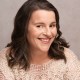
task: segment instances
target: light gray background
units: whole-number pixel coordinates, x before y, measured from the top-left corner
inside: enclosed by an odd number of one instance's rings
[[[69,42],[71,46],[70,48],[78,57],[80,60],[80,54],[79,56],[80,52],[80,0],[47,0],[49,1],[58,9],[60,16],[60,23],[61,29],[63,33],[64,38]],[[11,35],[13,28],[13,21],[15,16],[17,12],[20,7],[26,0],[0,0],[0,50],[4,48],[8,42],[9,43],[11,40]]]

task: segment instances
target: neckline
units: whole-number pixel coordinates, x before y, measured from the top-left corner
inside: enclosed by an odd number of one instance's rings
[[[44,70],[48,68],[49,68],[52,63],[54,59],[50,59],[50,60],[42,64],[37,65],[39,64],[30,64],[30,68],[31,70],[35,69],[38,70],[36,69],[40,70],[38,69],[43,70]]]
[[[53,59],[52,59],[48,60],[48,61],[41,64],[35,64],[31,63],[30,65],[40,66],[43,65],[47,65],[53,61]]]

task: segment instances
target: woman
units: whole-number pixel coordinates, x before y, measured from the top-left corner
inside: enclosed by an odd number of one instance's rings
[[[80,80],[80,65],[78,60],[74,53],[70,50],[68,49],[69,45],[68,44],[61,36],[62,34],[60,30],[59,19],[59,15],[57,10],[51,3],[46,0],[27,0],[22,6],[17,13],[15,17],[14,24],[14,28],[11,39],[12,39],[11,43],[8,44],[6,48],[0,51],[0,80]]]

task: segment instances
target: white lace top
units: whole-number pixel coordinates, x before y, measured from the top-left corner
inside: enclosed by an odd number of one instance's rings
[[[80,80],[80,64],[77,58],[74,53],[70,50],[66,48],[65,49],[65,53],[64,51],[67,61],[66,65],[64,62],[64,60],[53,60],[53,59],[41,65],[37,65],[33,64],[30,65],[30,69],[27,71],[21,70],[23,69],[18,69],[18,68],[17,66],[12,69],[9,67],[7,62],[6,55],[8,51],[6,51],[10,48],[6,48],[0,51],[0,80]]]

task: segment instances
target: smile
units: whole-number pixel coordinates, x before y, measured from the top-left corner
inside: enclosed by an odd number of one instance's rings
[[[39,39],[41,42],[46,44],[49,43],[51,38],[39,38]]]

